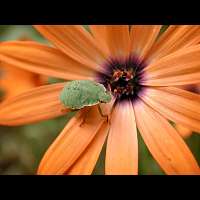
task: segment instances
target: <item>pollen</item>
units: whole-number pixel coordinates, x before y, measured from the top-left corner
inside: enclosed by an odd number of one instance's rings
[[[128,69],[121,68],[123,69],[113,71],[113,76],[112,74],[111,78],[108,83],[110,85],[111,91],[117,98],[119,98],[123,95],[129,96],[134,94],[134,84],[135,86],[134,80],[135,74],[132,69]]]

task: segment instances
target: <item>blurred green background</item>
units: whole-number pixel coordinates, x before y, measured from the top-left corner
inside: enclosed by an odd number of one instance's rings
[[[44,153],[56,137],[61,131],[64,127],[68,120],[71,118],[72,114],[70,112],[68,115],[54,119],[30,125],[23,126],[17,127],[10,127],[0,126],[0,174],[20,174],[24,175],[29,174],[35,174],[39,163]],[[44,43],[48,42],[38,34],[31,26],[11,25],[0,25],[0,41],[14,40],[18,39],[22,36],[28,37],[32,39]],[[139,141],[139,174],[164,174],[158,165],[154,160],[148,150],[139,134],[138,133]],[[191,137],[187,138],[186,141],[199,163],[200,163],[200,135],[194,133]],[[104,174],[105,147],[104,146],[100,157],[94,170],[93,174]],[[54,78],[49,77],[49,84],[61,81]],[[162,32],[166,29],[166,25],[162,30]]]

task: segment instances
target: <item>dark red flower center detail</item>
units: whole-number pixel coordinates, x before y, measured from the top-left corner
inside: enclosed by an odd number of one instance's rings
[[[97,76],[97,81],[101,83],[111,92],[113,96],[115,96],[118,101],[127,100],[134,100],[138,97],[138,93],[144,88],[140,85],[140,81],[143,76],[142,70],[145,66],[144,63],[139,62],[136,58],[132,56],[127,59],[111,59],[105,63],[104,62],[103,68],[104,66],[105,72],[103,73],[99,73]]]

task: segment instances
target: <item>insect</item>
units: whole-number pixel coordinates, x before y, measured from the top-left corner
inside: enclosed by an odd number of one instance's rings
[[[60,94],[60,100],[64,105],[67,108],[75,111],[81,109],[85,107],[91,106],[98,105],[98,109],[102,117],[107,117],[108,120],[108,116],[103,114],[99,104],[102,103],[109,103],[111,100],[111,95],[102,84],[96,83],[95,81],[87,80],[74,80],[76,81],[71,81],[67,83],[63,89]]]

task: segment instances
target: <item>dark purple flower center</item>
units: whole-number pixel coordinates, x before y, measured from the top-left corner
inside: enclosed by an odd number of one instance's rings
[[[138,97],[138,93],[142,90],[142,86],[140,85],[140,81],[143,76],[143,74],[141,70],[145,67],[144,63],[140,62],[134,57],[132,56],[127,59],[111,59],[104,63],[103,68],[104,66],[105,72],[103,73],[99,73],[97,76],[98,81],[102,84],[111,92],[113,96],[115,96],[117,101],[127,100],[131,100],[133,101]]]

